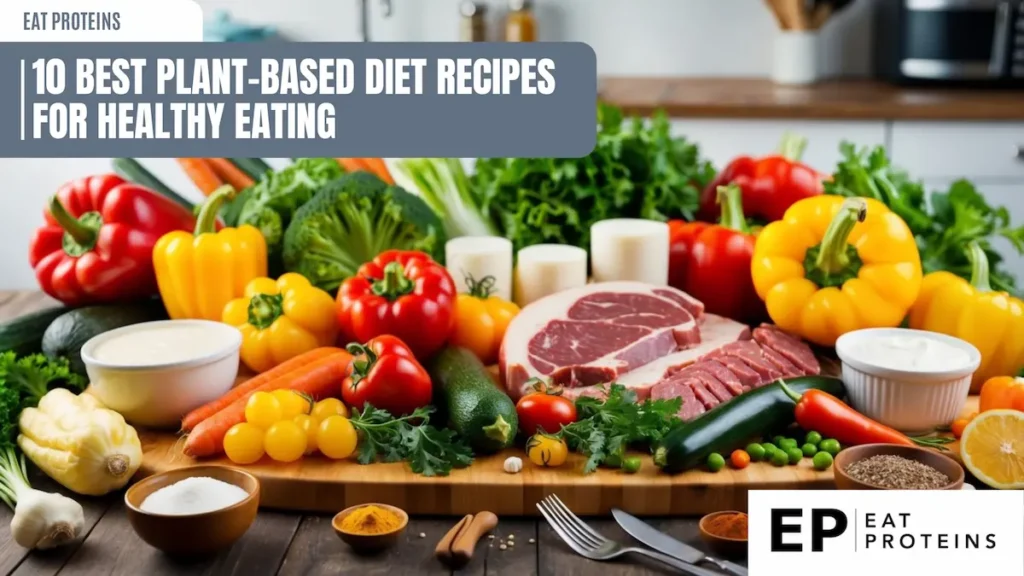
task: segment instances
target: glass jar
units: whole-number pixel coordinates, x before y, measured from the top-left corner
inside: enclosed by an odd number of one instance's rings
[[[529,0],[509,0],[505,26],[505,39],[509,42],[532,42],[536,40],[536,22],[534,14],[532,10],[532,2]]]

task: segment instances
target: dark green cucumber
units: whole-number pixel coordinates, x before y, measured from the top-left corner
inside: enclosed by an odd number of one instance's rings
[[[150,189],[162,195],[191,210],[195,207],[193,203],[176,193],[154,175],[143,167],[139,162],[132,158],[113,158],[112,163],[116,173],[127,180]]]
[[[259,158],[229,158],[228,160],[243,172],[255,181],[259,181],[266,173],[272,169],[266,162]]]
[[[81,349],[88,340],[101,333],[125,326],[146,322],[169,319],[164,307],[157,299],[152,301],[134,304],[94,306],[80,308],[66,312],[53,320],[42,336],[42,351],[49,358],[64,357],[68,358],[72,371],[83,375],[87,374],[81,356]]]
[[[70,308],[58,306],[29,313],[7,321],[0,324],[0,351],[13,351],[19,355],[36,354],[42,350],[41,344],[44,333],[53,321],[60,316],[68,312]]]
[[[657,445],[654,452],[654,463],[667,473],[678,473],[701,465],[711,453],[727,454],[732,450],[740,448],[753,439],[794,423],[794,403],[775,382],[741,395],[736,398],[718,406],[695,419],[676,426]],[[837,378],[822,376],[807,376],[786,380],[787,386],[800,393],[813,389],[821,390],[841,398],[845,396],[845,389],[842,381]]]
[[[448,421],[448,426],[468,441],[475,453],[493,453],[511,446],[516,438],[518,423],[515,405],[506,393],[498,388],[486,366],[469,350],[458,347],[448,347],[433,358],[429,366],[429,371],[435,387],[436,404]]]

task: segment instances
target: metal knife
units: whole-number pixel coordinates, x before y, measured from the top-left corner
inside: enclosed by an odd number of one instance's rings
[[[697,549],[665,534],[637,518],[619,509],[613,509],[612,514],[617,523],[631,536],[655,550],[691,564],[697,564],[703,562],[710,564],[735,576],[748,576],[748,569],[732,562],[714,558],[709,556]]]

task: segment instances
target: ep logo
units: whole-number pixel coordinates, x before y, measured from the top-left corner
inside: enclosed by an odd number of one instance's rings
[[[847,516],[843,511],[832,508],[814,508],[807,511],[799,508],[772,508],[771,512],[770,531],[770,552],[804,552],[804,544],[805,538],[801,536],[806,527],[810,535],[810,552],[823,552],[825,539],[840,537],[847,530],[849,523]]]

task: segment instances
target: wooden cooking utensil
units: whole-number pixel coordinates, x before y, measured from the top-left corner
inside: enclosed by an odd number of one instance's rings
[[[783,14],[781,7],[782,0],[765,0],[765,3],[774,17],[780,29],[786,30],[788,26]]]
[[[444,564],[454,569],[460,568],[462,566],[455,566],[453,560],[451,548],[454,544],[471,523],[474,517],[472,514],[467,514],[447,532],[443,538],[439,541],[435,550],[435,557]]]
[[[498,524],[498,518],[494,513],[487,511],[482,511],[473,516],[472,520],[469,524],[457,537],[451,548],[452,563],[464,565],[470,561],[476,546],[481,537],[492,530]]]

